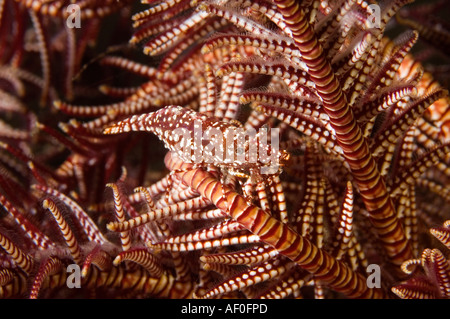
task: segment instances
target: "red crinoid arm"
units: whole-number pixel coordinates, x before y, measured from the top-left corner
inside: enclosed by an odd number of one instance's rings
[[[54,243],[25,217],[0,193],[0,203],[5,209],[8,212],[12,215],[16,222],[25,233],[39,249],[47,249],[51,247],[54,247]]]
[[[7,237],[0,233],[0,246],[10,255],[12,259],[16,264],[19,267],[25,272],[29,274],[31,273],[35,265],[33,257],[25,253],[15,244]]]
[[[324,183],[323,187],[325,188],[325,197],[326,205],[330,219],[331,223],[335,225],[337,225],[339,216],[340,209],[339,205],[338,196],[332,187],[328,179],[324,179],[323,183]]]
[[[113,1],[109,0],[110,1],[87,1],[88,5],[81,9],[80,15],[81,19],[86,19],[86,20],[94,18],[101,18],[110,14],[129,4],[130,1],[128,0],[121,1],[117,3]]]
[[[417,256],[419,253],[419,235],[418,231],[419,227],[418,223],[419,223],[417,216],[416,192],[416,187],[413,185],[403,191],[398,200],[397,209],[398,214],[402,217],[405,230],[413,248],[414,255]]]
[[[227,253],[210,254],[206,255],[200,257],[200,260],[205,263],[217,263],[235,265],[246,265],[259,263],[264,262],[277,256],[278,254],[277,250],[272,247],[268,245],[262,246],[257,246],[244,251],[231,252]]]
[[[385,175],[389,172],[390,175],[395,175],[400,168],[405,167],[410,164],[413,157],[413,153],[416,147],[415,138],[416,133],[417,129],[416,126],[411,126],[399,140],[396,144],[392,144],[396,150],[395,154],[391,154],[393,158],[386,160],[390,157],[383,156],[384,162],[380,165],[382,174]],[[434,142],[432,146],[435,146]]]
[[[199,196],[198,192],[195,191],[188,187],[184,187],[181,185],[179,185],[183,187],[174,187],[172,185],[171,192],[171,193],[159,199],[158,204],[160,208],[162,204],[164,202],[164,206],[173,204],[179,202],[185,201]]]
[[[405,97],[410,96],[416,91],[415,86],[408,83],[403,85],[392,85],[384,90],[380,90],[376,95],[367,102],[363,103],[359,106],[355,106],[353,110],[356,120],[361,123],[368,121],[377,115],[381,112],[386,110],[393,106],[398,102]]]
[[[63,217],[59,209],[55,203],[50,199],[48,198],[43,201],[43,208],[49,210],[53,216],[62,234],[72,257],[77,264],[81,265],[83,261],[81,250],[79,245],[73,233],[68,224]]]
[[[361,245],[357,240],[355,236],[352,236],[347,249],[347,253],[348,259],[352,269],[355,271],[360,270],[365,270],[367,267],[369,263],[367,258]]]
[[[450,297],[450,265],[447,260],[439,249],[428,249],[428,248],[423,251],[422,256],[422,265],[424,269],[427,276],[430,280],[438,289],[440,296],[446,298]]]
[[[105,186],[111,188],[113,192],[114,206],[115,215],[118,222],[123,223],[126,219],[124,210],[123,205],[123,195],[116,183],[110,183]],[[128,251],[131,247],[131,236],[129,231],[120,231],[120,238],[123,251]]]
[[[11,270],[6,268],[2,268],[1,270],[0,268],[0,286],[4,286],[11,282],[14,278],[15,274],[14,275],[14,271]]]
[[[23,295],[27,290],[29,288],[28,285],[29,284],[27,280],[29,278],[24,274],[15,272],[12,281],[11,281],[5,285],[4,286],[0,285],[0,298],[5,299],[10,298],[14,298],[18,296]]]
[[[59,258],[51,256],[49,258],[42,262],[36,275],[32,286],[29,298],[32,299],[37,299],[38,295],[43,284],[45,279],[51,275],[59,272],[63,268],[63,264]]]
[[[45,105],[47,101],[48,96],[50,89],[50,62],[48,48],[48,42],[44,31],[42,27],[42,18],[32,11],[29,11],[36,33],[38,39],[38,43],[41,57],[42,70],[44,82],[44,84],[42,88],[41,101],[40,100],[41,105]]]
[[[250,46],[261,49],[266,49],[277,52],[282,53],[289,55],[293,54],[295,56],[294,50],[298,50],[292,42],[286,42],[286,39],[281,38],[269,37],[260,37],[256,35],[228,34],[220,34],[222,35],[217,35],[206,41],[202,49],[202,53],[205,54],[213,50],[222,46],[228,46],[232,45],[241,46]]]
[[[213,239],[194,242],[189,241],[185,242],[164,242],[152,244],[147,242],[147,244],[150,248],[160,250],[168,250],[174,252],[181,252],[198,250],[214,248],[219,247],[224,247],[232,245],[238,245],[256,243],[260,240],[258,236],[247,232],[237,232],[237,233],[226,236],[223,238]]]
[[[436,297],[447,298],[450,296],[450,265],[448,261],[444,256],[440,250],[425,248],[422,253],[421,259],[413,259],[409,260],[402,265],[403,271],[408,274],[412,272],[408,267],[412,265],[421,265],[425,271],[425,276],[421,275],[416,276],[403,283],[392,288],[392,291],[400,297],[404,299],[413,299],[438,298]]]
[[[145,248],[139,248],[135,249],[132,249],[121,253],[115,258],[113,262],[117,267],[121,262],[126,261],[132,261],[140,265],[144,268],[154,277],[161,277],[164,271],[158,259]]]
[[[54,101],[54,107],[64,113],[70,115],[80,117],[92,117],[106,115],[115,110],[119,115],[119,111],[124,114],[128,113],[132,113],[129,109],[133,110],[146,109],[153,106],[153,107],[158,106],[151,102],[146,95],[142,96],[139,96],[142,90],[138,90],[137,92],[130,97],[125,101],[111,104],[107,105],[89,106],[77,105],[72,105],[58,100]],[[133,96],[136,99],[132,100]]]
[[[284,63],[283,61],[279,62],[277,61],[271,62],[255,58],[257,57],[253,57],[243,60],[233,61],[225,63],[218,68],[215,73],[218,78],[234,72],[245,72],[257,74],[276,76],[286,80],[292,81],[306,86],[310,88],[313,87],[313,82],[311,82],[307,73],[301,69]]]
[[[155,103],[159,105],[169,105],[173,104],[178,105],[185,105],[192,101],[197,97],[199,93],[199,89],[198,85],[191,85],[193,86],[188,86],[184,92],[180,93],[177,95],[173,94],[172,96],[166,96],[161,98],[161,100],[156,99]]]
[[[314,226],[314,219],[317,212],[320,185],[319,176],[319,166],[314,156],[314,145],[308,145],[307,143],[304,158],[304,164],[305,176],[303,196],[299,208],[292,217],[296,230],[303,236],[311,240],[312,240],[312,233]]]
[[[290,261],[286,259],[276,258],[252,267],[245,271],[231,277],[205,293],[203,296],[196,296],[204,299],[208,298],[212,298],[220,295],[250,287],[259,283],[264,282],[282,275],[291,268],[294,264]]]
[[[100,85],[98,89],[103,94],[111,97],[118,98],[126,98],[134,94],[136,94],[139,89],[139,87],[115,87],[108,85]]]
[[[108,65],[115,66],[133,73],[150,79],[154,79],[157,74],[157,69],[152,67],[146,66],[148,65],[138,63],[134,61],[118,56],[105,56],[101,61],[101,65]]]
[[[399,265],[403,261],[412,257],[412,251],[404,233],[402,226],[397,217],[393,203],[386,188],[384,181],[381,177],[374,159],[371,155],[368,145],[348,105],[340,84],[324,54],[323,50],[303,10],[295,0],[274,0],[282,14],[289,28],[292,32],[292,36],[302,56],[302,60],[307,66],[310,78],[315,84],[316,89],[323,102],[324,109],[329,116],[331,125],[334,129],[339,144],[342,148],[346,160],[350,167],[351,171],[370,216],[373,225],[392,263]]]
[[[405,34],[403,41],[396,50],[384,63],[371,81],[369,86],[364,90],[364,95],[369,97],[381,88],[390,86],[397,71],[400,65],[404,58],[412,47],[416,41],[418,36],[417,32],[413,32]]]
[[[16,96],[2,90],[0,90],[0,95],[1,99],[0,104],[0,109],[3,111],[15,112],[22,113],[26,113],[26,108],[23,102]],[[22,93],[19,92],[24,90],[23,84],[19,79],[15,79],[12,70],[5,69],[0,71],[0,77],[6,76],[7,77],[14,77],[8,80],[14,88],[15,91],[20,91],[15,94],[23,95],[23,91]]]
[[[450,220],[446,222],[447,226],[444,225],[443,227],[434,227],[430,229],[430,233],[443,243],[449,250],[450,248]]]
[[[224,8],[218,5],[211,3],[202,3],[198,5],[197,10],[202,10],[223,18],[235,25],[245,30],[251,34],[259,34],[257,35],[276,37],[278,34],[265,28],[260,26],[259,24],[239,13],[239,11],[235,9],[231,8]],[[192,2],[195,3],[199,1],[195,0]]]
[[[131,218],[134,218],[140,216],[140,215],[136,210],[131,204],[127,197],[123,194],[119,187],[118,187],[120,195],[120,204],[122,208],[126,211]],[[136,230],[137,234],[138,237],[144,242],[146,242],[150,240],[154,237],[152,232],[149,228],[145,227],[141,227]],[[126,176],[126,174],[122,176],[121,176],[120,180],[122,183]],[[153,202],[150,203],[153,204]],[[116,202],[115,205],[117,205]]]
[[[240,104],[246,104],[252,101],[258,103],[258,104],[271,105],[278,108],[284,108],[307,116],[311,116],[326,122],[328,121],[328,115],[324,112],[322,107],[318,100],[316,100],[309,98],[301,97],[273,92],[255,91],[242,92],[240,96]]]
[[[137,187],[139,188],[134,189],[135,194],[138,194],[143,196],[150,212],[156,209],[155,203],[153,201],[149,192],[146,188],[142,187]],[[137,229],[139,237],[140,237],[142,241],[147,242],[151,240],[155,237],[153,230],[147,226],[142,227]],[[134,209],[126,209],[130,212],[130,217],[135,218],[133,217],[138,217],[140,214],[133,208]],[[128,199],[124,199],[128,206],[132,208],[131,203]]]
[[[77,62],[76,60],[77,56],[76,49],[77,51],[76,38],[76,34],[73,28],[66,27],[65,32],[66,30],[66,44],[67,48],[65,53],[66,59],[65,68],[66,74],[64,80],[64,90],[66,99],[72,100],[74,96],[73,87],[73,81],[75,70],[77,66]]]
[[[270,192],[272,195],[272,200],[274,204],[271,210],[277,213],[277,215],[282,222],[287,223],[288,221],[288,214],[287,209],[286,198],[281,180],[279,175],[275,175],[270,178]]]
[[[342,76],[350,71],[355,71],[359,69],[357,65],[366,54],[374,38],[372,33],[366,31],[361,37],[356,39],[349,47],[344,53],[338,54],[331,59],[333,67],[338,75]]]
[[[384,296],[380,290],[368,288],[365,279],[359,274],[354,273],[346,264],[337,260],[324,251],[318,248],[308,240],[302,237],[287,225],[280,222],[258,207],[248,204],[245,199],[230,188],[222,185],[219,181],[210,174],[200,169],[187,170],[193,165],[186,164],[179,160],[172,152],[166,156],[166,165],[169,169],[180,171],[177,175],[190,186],[198,190],[201,195],[208,199],[253,233],[263,242],[272,246],[277,249],[279,253],[287,257],[309,272],[314,273],[317,279],[327,284],[332,288],[343,293],[352,298],[380,298]],[[224,201],[224,193],[226,198]]]
[[[4,121],[0,119],[0,137],[5,139],[22,140],[26,140],[30,138],[29,132],[26,131],[21,129],[17,129],[11,126]]]
[[[87,277],[91,265],[95,265],[100,271],[108,271],[111,267],[112,263],[112,259],[110,255],[106,251],[102,250],[101,245],[96,245],[86,256],[81,270],[81,274],[82,278]]]
[[[108,224],[107,227],[109,230],[123,232],[145,224],[151,221],[158,220],[170,217],[176,214],[183,212],[195,210],[206,207],[210,205],[209,201],[202,197],[198,197],[186,201],[180,202],[146,213],[134,218],[121,222],[113,222]]]
[[[403,299],[436,299],[436,294],[435,289],[431,283],[426,279],[422,277],[417,277],[419,278],[414,278],[405,283],[396,286],[391,289],[393,293]]]
[[[368,4],[350,0],[341,1],[341,3],[330,10],[327,14],[325,18],[321,23],[316,26],[316,33],[320,41],[324,42],[330,39],[328,42],[332,42],[330,43],[324,43],[325,48],[333,45],[332,40],[336,40],[332,35],[335,34],[335,30],[340,27],[345,16],[353,9],[359,9],[358,12],[363,10],[362,4],[366,5]],[[306,5],[305,8],[309,7]]]
[[[9,144],[2,142],[0,142],[0,147],[9,153],[20,161],[27,164],[27,166],[29,162],[32,162],[34,166],[40,173],[44,173],[49,176],[53,179],[63,183],[65,182],[63,180],[59,180],[57,175],[49,168],[37,161],[32,159],[31,156],[28,155],[18,148],[14,147]]]
[[[257,105],[257,110],[264,113],[264,114],[272,116],[280,120],[304,134],[314,140],[323,145],[325,149],[326,149],[338,156],[342,154],[342,150],[336,139],[335,135],[329,131],[325,124],[313,117],[304,115],[290,110],[269,105]]]
[[[208,20],[209,14],[205,12],[197,12],[188,17],[181,23],[153,38],[145,45],[143,50],[144,54],[152,55],[156,55],[161,53],[169,48],[173,44],[182,36],[186,33],[190,32],[193,28],[197,29],[202,27]]]
[[[240,224],[232,220],[228,219],[226,221],[220,222],[213,226],[209,228],[200,229],[200,230],[177,236],[172,236],[165,239],[163,243],[193,243],[193,242],[209,240],[220,238],[224,238],[230,235],[230,234],[244,229]]]
[[[214,209],[212,210],[203,210],[191,212],[184,212],[176,215],[172,217],[173,222],[174,221],[179,221],[200,220],[212,220],[222,218],[227,216],[219,209]]]
[[[348,182],[341,209],[339,224],[337,231],[336,241],[333,243],[336,250],[336,258],[341,259],[347,249],[350,240],[351,240],[353,225],[353,190],[351,182]]]
[[[45,15],[57,16],[61,16],[61,13],[64,11],[60,8],[64,5],[64,1],[57,1],[49,3],[50,2],[45,2],[37,0],[25,1],[20,0],[19,2],[25,7],[32,10],[37,13]]]
[[[224,264],[218,264],[214,263],[212,264],[205,264],[202,266],[204,271],[205,270],[209,272],[214,272],[224,277],[229,277],[234,275],[240,271],[238,270],[247,269],[247,267],[245,266],[235,266]]]
[[[157,298],[162,298],[177,299],[192,297],[193,282],[189,281],[180,281],[174,276],[168,273],[164,273],[159,277],[154,277],[150,275],[148,271],[143,268],[130,269],[123,266],[117,266],[105,271],[100,271],[94,268],[87,275],[82,282],[83,287],[89,289],[114,288],[130,292],[146,295]],[[54,289],[62,287],[66,285],[66,270],[61,268],[61,261],[55,257],[51,257],[42,264],[33,286],[34,293],[33,298],[37,298],[40,289]],[[22,288],[19,293],[24,293],[26,289],[26,284],[23,288],[21,281],[18,286],[13,289]],[[10,295],[11,291],[6,291],[6,294],[2,295],[4,292],[0,286],[0,294],[2,297]],[[18,277],[19,280],[23,280],[22,276]],[[49,281],[44,280],[50,276]]]
[[[225,121],[235,120],[237,114],[239,106],[239,94],[240,94],[244,84],[244,74],[240,72],[225,76],[222,84],[221,91],[221,95],[216,108],[214,116]]]
[[[388,185],[391,191],[392,196],[396,195],[403,192],[408,186],[415,186],[415,180],[419,178],[427,169],[434,165],[436,165],[449,154],[450,150],[450,142],[449,142],[438,146],[422,155],[421,157],[399,171],[397,173],[392,179]]]
[[[255,103],[251,103],[252,110],[247,120],[244,125],[245,130],[247,131],[251,129],[257,130],[261,128],[263,125],[267,124],[270,119],[271,118],[264,113],[263,113],[257,110],[258,108],[257,104]]]
[[[134,44],[138,43],[145,39],[165,31],[179,24],[185,17],[174,18],[166,21],[161,21],[157,19],[149,21],[142,27],[135,31],[133,35],[129,41],[129,43]],[[136,23],[141,25],[144,23],[138,22]]]
[[[200,105],[199,112],[211,117],[214,115],[216,104],[217,86],[216,81],[213,70],[210,64],[205,63],[205,67],[204,76],[205,77],[201,79],[206,83],[203,83],[202,87],[205,91],[205,96]]]
[[[420,34],[420,37],[424,39],[441,50],[450,55],[450,31],[442,27],[441,23],[435,22],[434,25],[427,25],[417,21],[416,19],[412,18],[411,19],[404,15],[398,14],[396,17],[398,23],[402,24],[415,30]],[[423,12],[419,14],[423,17]]]
[[[76,141],[73,141],[69,139],[65,136],[63,135],[59,132],[48,126],[38,122],[38,123],[35,124],[38,129],[46,133],[54,138],[60,143],[68,149],[73,152],[87,157],[92,156],[93,156],[93,153],[88,149]]]
[[[406,274],[412,274],[414,270],[414,267],[412,266],[422,265],[422,260],[420,259],[410,259],[406,261],[401,265],[401,267],[402,271]]]
[[[311,275],[302,273],[298,271],[294,267],[293,271],[288,272],[280,283],[272,287],[263,294],[258,297],[261,299],[283,299],[287,297],[292,295],[297,298],[302,298],[300,293],[300,289],[307,283],[308,279]]]
[[[132,16],[132,20],[138,22],[145,21],[151,19],[149,17],[153,18],[162,15],[162,18],[166,19],[171,17],[175,14],[179,13],[179,12],[184,10],[189,7],[190,0],[168,0],[170,1],[165,1],[155,5],[148,9],[140,12]],[[142,3],[151,3],[151,1],[142,1]]]
[[[178,72],[183,64],[189,65],[190,60],[196,56],[198,56],[201,50],[203,44],[203,40],[212,33],[227,26],[228,24],[226,20],[215,17],[216,18],[209,19],[206,24],[197,29],[193,29],[189,30],[189,33],[185,33],[180,39],[164,56],[160,63],[158,70],[159,74],[165,79],[170,79],[170,70],[172,66],[174,66],[173,70]]]
[[[55,189],[41,185],[34,185],[31,187],[48,195],[56,197],[60,200],[71,209],[75,216],[76,220],[84,231],[90,241],[93,241],[100,244],[104,244],[108,241],[106,239],[96,225],[89,216],[75,201],[64,194],[60,192]]]
[[[426,189],[431,192],[438,195],[448,202],[450,202],[450,188],[446,187],[446,185],[442,185],[431,180],[429,180],[424,178],[420,178],[422,179],[417,180],[416,185],[422,188]]]
[[[411,126],[413,125],[417,118],[421,116],[428,106],[429,107],[434,102],[439,99],[446,96],[449,93],[445,90],[437,90],[428,94],[411,103],[399,114],[392,119],[387,120],[380,130],[380,131],[373,139],[370,146],[375,156],[378,156],[384,149],[388,149],[389,145],[395,143],[400,136]]]

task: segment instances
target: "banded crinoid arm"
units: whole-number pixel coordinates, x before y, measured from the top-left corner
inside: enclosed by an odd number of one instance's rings
[[[273,258],[279,254],[276,249],[268,245],[258,246],[242,251],[227,253],[208,254],[200,257],[200,260],[205,263],[215,263],[235,265],[242,265],[255,264],[263,262]]]
[[[394,115],[392,119],[386,121],[380,129],[380,132],[377,132],[370,143],[370,147],[373,151],[373,155],[377,156],[381,153],[383,149],[388,149],[390,144],[398,140],[414,123],[428,107],[441,98],[445,98],[449,93],[445,90],[437,90],[414,101],[405,106],[403,110],[398,115]]]
[[[87,294],[92,297],[92,291],[99,295],[114,297],[117,290],[126,292],[130,296],[146,296],[158,298],[187,298],[192,296],[193,282],[175,275],[171,272],[165,272],[155,257],[145,250],[134,249],[121,253],[113,262],[108,252],[113,252],[119,249],[110,242],[102,246],[98,245],[89,253],[84,261],[81,282],[81,289],[77,289],[77,294]],[[59,248],[48,250],[35,256],[24,252],[9,239],[0,234],[0,244],[8,253],[12,262],[17,266],[13,268],[3,263],[2,268],[7,270],[5,275],[0,274],[0,280],[6,281],[4,285],[0,285],[0,298],[5,298],[29,296],[33,298],[47,298],[56,292],[62,296],[69,278],[66,266],[76,261],[80,266],[82,262],[79,247],[57,208],[51,200],[47,199],[43,202],[44,208],[48,208],[54,216],[64,237],[70,253],[63,251]],[[126,260],[132,261],[142,267],[124,265],[119,263]],[[89,248],[89,244],[83,244],[83,253]],[[47,258],[41,259],[52,252],[56,254]],[[97,267],[89,267],[93,264]]]
[[[392,290],[396,295],[403,299],[411,299],[450,298],[450,263],[444,254],[438,249],[425,248],[420,258],[416,259],[409,259],[402,264],[402,268],[403,272],[412,276],[407,280],[394,286]],[[430,233],[438,239],[443,244],[450,249],[449,240],[450,221],[448,220],[443,223],[443,226],[430,228]]]
[[[185,201],[181,201],[158,209],[152,210],[139,216],[127,220],[122,222],[113,222],[107,225],[109,230],[122,232],[130,230],[133,228],[143,225],[152,221],[155,221],[170,217],[174,217],[174,215],[191,212],[205,207],[210,205],[209,201],[201,197],[190,199]]]
[[[310,78],[315,84],[317,92],[323,102],[323,106],[330,119],[330,123],[335,131],[337,140],[343,151],[344,156],[349,166],[365,205],[370,215],[371,221],[392,263],[399,265],[405,260],[412,257],[412,251],[401,224],[396,215],[395,208],[387,190],[385,183],[378,170],[377,164],[372,156],[367,142],[363,136],[361,130],[354,117],[340,83],[323,51],[312,26],[308,22],[306,14],[298,2],[291,0],[275,0],[277,6],[283,17],[302,56],[302,61],[306,64]]]
[[[53,216],[59,228],[61,233],[73,259],[78,265],[82,265],[83,259],[81,249],[78,243],[74,234],[70,228],[68,224],[62,215],[57,205],[50,199],[48,198],[43,201],[43,208],[49,210]]]
[[[61,259],[55,256],[51,256],[42,261],[36,274],[34,277],[33,283],[30,292],[29,299],[37,299],[42,286],[44,282],[50,275],[54,275],[60,272],[63,268],[63,263]]]
[[[41,192],[47,196],[54,198],[56,198],[70,208],[74,215],[76,221],[80,224],[81,228],[84,232],[89,240],[89,241],[97,243],[102,245],[108,242],[101,232],[98,227],[88,214],[76,201],[72,199],[68,196],[60,192],[55,189],[42,185],[36,184],[32,185],[32,189]]]
[[[417,127],[423,134],[416,136],[422,144],[423,138],[430,136],[436,142],[442,139],[448,139],[450,135],[450,99],[448,95],[436,101],[426,109],[423,115],[416,124]],[[396,77],[407,79],[415,78],[417,73],[424,69],[423,65],[419,61],[415,60],[411,54],[405,55],[405,57],[400,66]],[[429,95],[432,92],[437,92],[443,89],[442,85],[436,80],[429,71],[422,72],[422,76],[416,85],[417,92],[419,96]],[[427,127],[439,130],[435,134],[432,134],[423,128],[424,123]]]
[[[169,153],[166,157],[166,164],[169,169],[177,171],[177,175],[187,184],[198,191],[203,197],[207,198],[219,208],[254,234],[258,236],[262,242],[275,248],[280,253],[296,263],[302,268],[314,274],[316,279],[328,285],[333,289],[353,298],[381,298],[385,295],[381,290],[368,288],[364,277],[360,274],[354,272],[344,263],[336,259],[301,236],[286,224],[280,222],[258,207],[247,203],[245,199],[229,187],[225,186],[209,173],[201,169],[193,169],[191,164],[187,164],[182,161],[173,153]]]
[[[439,240],[449,249],[450,249],[450,220],[447,220],[443,225],[442,227],[434,227],[430,229],[430,233]]]
[[[194,285],[191,281],[178,280],[176,277],[169,273],[164,273],[157,276],[151,275],[146,269],[139,267],[132,269],[122,265],[118,265],[106,270],[100,270],[96,268],[92,268],[86,275],[82,277],[80,284],[82,290],[86,289],[91,291],[103,289],[106,296],[109,296],[108,291],[111,291],[113,297],[115,289],[125,292],[130,296],[146,296],[156,298],[160,298],[179,299],[192,297]],[[60,267],[62,264],[60,260],[54,257],[50,257],[47,261],[42,264],[38,279],[35,277],[33,288],[30,297],[35,298],[45,297],[47,291],[59,291],[64,287],[66,287],[70,273],[66,271],[66,267]],[[16,298],[25,294],[30,290],[29,283],[26,276],[22,273],[18,273],[7,283],[0,287],[0,299],[12,298]]]
[[[53,106],[60,111],[71,116],[84,117],[99,117],[91,123],[102,121],[104,126],[113,120],[118,116],[123,115],[123,116],[141,113],[161,107],[162,105],[179,104],[188,104],[196,100],[198,93],[198,77],[191,71],[179,70],[176,72],[167,72],[164,76],[168,76],[170,80],[160,79],[156,79],[151,73],[149,79],[134,90],[135,91],[124,100],[112,103],[93,106],[83,105],[73,105],[56,99]],[[142,68],[139,65],[131,63],[120,64],[120,66],[131,73],[136,73],[136,69]],[[89,122],[82,126],[88,126]]]
[[[35,261],[33,257],[26,253],[12,241],[7,237],[0,232],[0,245],[12,259],[16,265],[18,267],[28,274],[32,272],[35,265]]]
[[[426,248],[422,254],[421,259],[410,259],[401,266],[408,273],[410,273],[409,267],[413,265],[419,265],[423,267],[424,273],[420,273],[415,275],[407,281],[393,287],[392,290],[396,295],[403,299],[411,299],[450,298],[450,264],[443,254],[439,249],[430,249]]]
[[[133,116],[103,130],[105,134],[115,134],[134,131],[141,131],[152,132],[165,142],[165,146],[172,151],[180,151],[176,147],[180,141],[181,136],[176,136],[179,134],[173,134],[174,131],[179,128],[184,132],[187,130],[192,131],[196,128],[201,129],[201,126],[194,127],[195,121],[199,125],[205,121],[206,121],[206,117],[199,114],[194,111],[185,109],[180,106],[170,106],[152,113]],[[185,143],[189,144],[193,138],[192,136],[185,137]],[[190,152],[187,157],[183,157],[188,161],[190,161]]]
[[[274,259],[249,267],[248,269],[233,275],[225,281],[209,290],[205,294],[200,296],[196,295],[193,296],[204,299],[217,297],[215,296],[235,291],[243,291],[247,297],[253,297],[255,294],[255,290],[253,286],[259,283],[267,282],[275,278],[280,277],[296,265],[286,258],[274,258]],[[207,268],[212,266],[205,264]]]
[[[123,197],[122,193],[119,189],[118,185],[114,183],[109,183],[105,186],[111,188],[113,192],[114,208],[116,218],[119,222],[123,222],[126,220],[123,202]],[[120,233],[120,239],[123,252],[124,251],[128,251],[131,247],[131,237],[129,232],[125,231]]]
[[[161,277],[164,271],[157,258],[150,253],[147,249],[143,248],[136,249],[132,249],[127,251],[122,252],[115,258],[114,263],[116,266],[125,261],[131,261],[136,263],[140,265],[148,271],[152,276],[157,277]]]
[[[444,53],[448,55],[450,54],[450,28],[445,18],[448,13],[448,3],[445,1],[427,1],[423,2],[420,2],[410,8],[405,8],[396,15],[396,21],[400,24],[418,31],[421,39],[422,39]]]
[[[33,224],[13,205],[0,193],[0,204],[14,219],[17,225],[22,229],[24,233],[33,243],[38,249],[43,250],[54,247],[54,243],[38,228]]]

